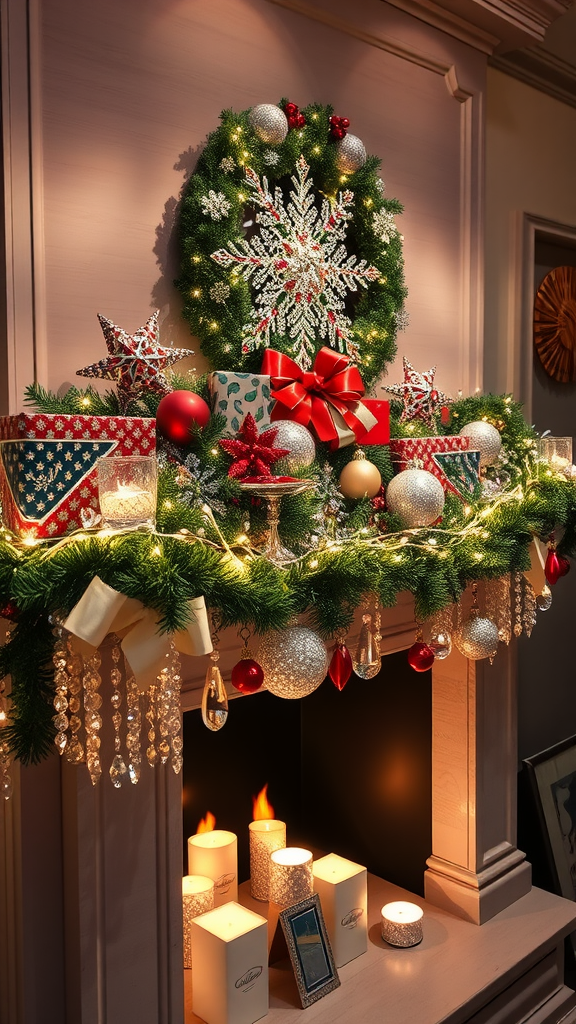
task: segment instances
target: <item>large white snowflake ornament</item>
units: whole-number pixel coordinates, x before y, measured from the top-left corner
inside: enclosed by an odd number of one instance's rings
[[[273,344],[273,335],[288,335],[292,340],[291,353],[302,368],[309,368],[320,340],[355,358],[358,353],[352,337],[351,321],[344,311],[346,295],[381,278],[378,269],[348,254],[344,242],[353,207],[354,193],[345,190],[334,202],[323,200],[321,210],[317,209],[308,165],[301,155],[292,179],[293,188],[286,207],[280,187],[271,194],[266,177],[261,180],[251,168],[246,168],[247,183],[251,192],[250,200],[259,210],[256,218],[260,228],[260,233],[214,252],[211,257],[222,266],[236,268],[246,280],[251,280],[254,297],[253,321],[244,327],[243,353],[247,353],[260,346]]]

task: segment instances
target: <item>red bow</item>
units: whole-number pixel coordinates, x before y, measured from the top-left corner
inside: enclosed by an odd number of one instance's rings
[[[288,419],[313,428],[319,439],[336,448],[360,439],[375,425],[376,419],[360,402],[365,390],[360,374],[356,366],[350,365],[350,358],[325,346],[318,352],[312,371],[303,371],[293,359],[275,350],[267,349],[263,355],[262,373],[271,375],[271,396],[277,401],[272,413],[272,420]]]

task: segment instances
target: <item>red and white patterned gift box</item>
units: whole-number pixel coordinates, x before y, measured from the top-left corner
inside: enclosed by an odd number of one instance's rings
[[[0,418],[0,497],[2,504],[2,518],[6,527],[19,535],[42,538],[55,537],[83,526],[80,514],[82,509],[98,510],[97,462],[100,457],[154,454],[156,445],[155,420],[151,418],[27,413]]]
[[[462,498],[462,495],[446,476],[434,458],[435,454],[455,453],[469,451],[469,438],[456,435],[440,436],[405,438],[395,438],[390,440],[389,445],[392,459],[396,473],[406,469],[413,460],[417,460],[421,463],[421,467],[436,476],[445,488]]]

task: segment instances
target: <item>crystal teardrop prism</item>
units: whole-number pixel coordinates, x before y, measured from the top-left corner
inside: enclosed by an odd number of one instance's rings
[[[218,731],[225,725],[228,715],[228,699],[218,664],[213,663],[208,667],[202,699],[202,718],[206,727],[212,731]]]
[[[372,619],[371,614],[364,614],[355,656],[353,659],[353,669],[355,674],[363,679],[370,679],[377,675],[381,668],[381,658],[377,642],[371,629]]]

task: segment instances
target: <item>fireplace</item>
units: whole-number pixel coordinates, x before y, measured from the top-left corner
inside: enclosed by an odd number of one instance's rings
[[[266,782],[276,816],[288,824],[288,845],[302,845],[336,852],[367,867],[370,871],[416,893],[423,894],[424,866],[432,850],[431,761],[431,673],[416,674],[408,665],[404,651],[385,657],[380,674],[369,681],[353,677],[341,693],[327,679],[318,690],[303,700],[284,700],[265,692],[231,701],[228,721],[220,732],[212,733],[203,725],[199,708],[184,713],[183,828],[185,842],[207,810],[214,812],[218,826],[238,835],[239,881],[249,878],[248,824],[251,819],[252,799]],[[184,847],[184,873],[187,869],[187,855]]]

